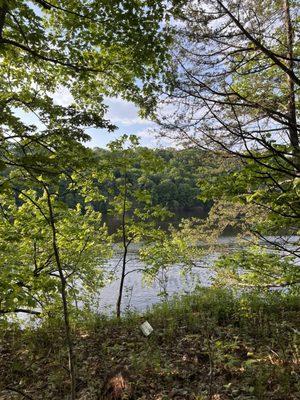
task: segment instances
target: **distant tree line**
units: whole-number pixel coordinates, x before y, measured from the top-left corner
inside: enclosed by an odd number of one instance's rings
[[[129,181],[138,182],[141,187],[150,192],[153,205],[157,205],[165,207],[175,213],[179,211],[192,211],[196,209],[198,213],[207,214],[210,208],[210,203],[203,202],[199,198],[201,190],[198,184],[199,178],[199,168],[203,162],[203,154],[194,148],[177,150],[172,148],[162,149],[147,149],[148,152],[152,152],[155,157],[159,160],[160,165],[157,171],[148,173],[145,177],[139,161],[139,152],[145,150],[141,147],[137,147],[135,168],[127,172]],[[121,171],[115,170],[113,178],[109,178],[103,182],[99,183],[96,182],[103,197],[98,201],[92,201],[93,208],[97,211],[107,214],[110,208],[110,200],[118,193],[118,189],[117,179]],[[67,180],[60,181],[60,194],[61,198],[69,207],[73,208],[79,203],[83,205],[84,201],[78,191],[71,192],[66,189],[70,182]],[[101,163],[110,156],[110,151],[108,149],[97,148],[93,150],[94,157]]]

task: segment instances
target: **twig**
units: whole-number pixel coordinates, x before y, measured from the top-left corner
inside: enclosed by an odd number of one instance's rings
[[[14,392],[20,394],[25,398],[29,400],[34,400],[33,398],[22,391],[18,389],[7,386],[4,390],[6,390]]]
[[[42,312],[33,310],[18,308],[10,310],[1,310],[0,308],[0,314],[17,313],[25,313],[35,315],[41,315],[41,313]]]

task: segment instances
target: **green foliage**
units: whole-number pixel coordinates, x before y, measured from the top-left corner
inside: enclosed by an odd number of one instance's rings
[[[271,287],[275,287],[282,288],[286,286],[290,287],[290,290],[299,290],[299,285],[300,279],[299,270],[296,266],[295,257],[283,257],[278,254],[263,249],[259,246],[255,246],[242,251],[235,252],[222,258],[216,262],[215,266],[218,274],[214,282],[218,285],[233,285],[251,287],[251,286],[262,289],[267,289]]]
[[[31,99],[34,90],[29,85],[34,82],[38,88],[45,88],[53,93],[60,84],[69,87],[74,97],[81,105],[86,102],[101,110],[101,99],[103,94],[123,94],[129,97],[138,92],[136,78],[143,82],[155,77],[164,62],[165,55],[164,51],[168,37],[167,30],[160,26],[166,13],[166,6],[165,2],[139,1],[68,1],[48,3],[40,1],[3,2],[1,10],[4,9],[3,26],[2,52],[5,56],[3,66],[8,68],[2,78],[6,84],[9,74],[14,82],[20,83],[21,103]],[[73,81],[74,74],[78,77]],[[8,94],[4,93],[7,99]]]
[[[143,114],[150,115],[158,100],[153,94],[162,87],[160,79],[165,73],[168,88],[173,88],[177,76],[171,74],[169,48],[172,40],[168,23],[174,17],[182,18],[185,2],[145,0],[18,1],[2,0],[0,4],[0,173],[0,314],[30,313],[44,317],[45,325],[40,327],[33,343],[25,328],[24,339],[30,351],[20,352],[20,343],[11,342],[11,359],[7,360],[14,383],[34,385],[32,377],[39,377],[42,367],[31,352],[49,347],[54,361],[61,366],[69,358],[71,383],[74,399],[76,383],[71,326],[89,330],[98,317],[90,314],[94,298],[109,279],[102,267],[112,253],[112,243],[122,244],[123,256],[121,298],[126,271],[128,247],[135,242],[141,244],[138,256],[145,264],[144,279],[151,282],[176,264],[181,264],[183,273],[190,272],[205,249],[198,246],[215,241],[229,228],[234,228],[244,238],[283,234],[296,235],[295,243],[270,241],[274,248],[264,251],[261,246],[249,247],[220,256],[216,264],[215,286],[252,287],[261,291],[235,293],[222,289],[198,289],[193,296],[175,298],[156,307],[144,315],[156,328],[148,341],[125,344],[121,336],[110,338],[111,329],[116,325],[120,332],[140,323],[140,317],[134,314],[121,325],[102,319],[103,339],[101,351],[111,362],[121,354],[139,374],[160,375],[172,386],[180,364],[193,357],[193,363],[201,364],[209,380],[201,388],[193,386],[193,398],[213,395],[214,379],[222,372],[225,378],[218,391],[235,398],[267,398],[271,394],[284,399],[297,389],[293,379],[295,354],[298,350],[295,338],[294,314],[300,312],[295,298],[299,291],[298,245],[299,241],[299,178],[297,173],[299,145],[291,140],[298,124],[281,122],[292,119],[290,105],[298,113],[298,95],[293,85],[287,86],[285,70],[269,63],[266,53],[246,39],[241,52],[224,53],[224,81],[216,74],[220,83],[214,80],[210,68],[218,66],[219,60],[210,60],[203,86],[197,76],[188,79],[189,90],[201,98],[202,89],[208,90],[212,110],[218,105],[220,113],[212,124],[209,112],[201,118],[201,125],[193,122],[193,129],[208,132],[208,143],[223,149],[218,154],[191,149],[179,150],[151,150],[140,146],[137,136],[124,135],[110,144],[108,150],[87,150],[80,144],[89,139],[86,129],[92,127],[112,131],[117,128],[105,118],[104,96],[120,96],[141,105]],[[178,228],[162,226],[174,210],[210,207],[214,203],[207,221],[182,221]],[[50,398],[65,397],[65,377],[45,361]],[[277,25],[270,30],[277,39],[269,48],[278,57],[287,50],[286,36]],[[265,1],[266,8],[256,4],[256,16],[265,20],[281,11],[281,5]],[[78,368],[84,383],[97,373],[97,369],[78,352],[83,362]],[[211,21],[195,25],[187,18],[192,28],[192,42],[208,28]],[[106,211],[109,219],[115,218],[117,227],[111,236],[98,209]],[[277,124],[290,135],[287,141],[274,140]],[[173,353],[170,366],[164,362],[177,338],[180,360]],[[229,41],[238,36],[230,20],[224,28]],[[198,117],[204,103],[193,103],[192,119]],[[69,97],[68,105],[58,104],[57,99],[61,91]],[[287,291],[269,293],[269,287],[288,287]],[[233,156],[239,141],[245,145],[244,150]],[[244,388],[237,387],[237,381],[243,372]],[[66,335],[63,339],[60,321],[63,315]],[[8,385],[6,372],[0,368],[1,379]],[[24,367],[30,371],[24,382],[21,378]],[[3,328],[16,327],[3,318]],[[79,347],[83,346],[81,333],[77,333]],[[194,376],[185,371],[183,382]],[[179,119],[185,124],[184,112],[180,110]],[[201,45],[209,47],[209,34]],[[276,354],[271,366],[265,360]],[[254,340],[260,340],[261,348],[255,348]],[[268,387],[271,378],[278,389]],[[300,47],[291,43],[297,56]],[[248,140],[254,143],[249,155]],[[223,148],[231,150],[224,159]],[[178,395],[187,396],[186,387]],[[168,398],[169,393],[162,393],[160,398]],[[224,99],[232,106],[226,110]],[[158,346],[162,343],[167,347],[161,350]],[[257,77],[253,91],[253,76]],[[187,343],[191,353],[186,354]]]
[[[1,292],[0,309],[11,313],[16,309],[24,309],[29,311],[37,309],[44,313],[52,313],[58,306],[60,287],[59,275],[53,251],[51,227],[49,221],[49,213],[46,192],[40,189],[23,190],[19,197],[22,205],[17,205],[11,191],[1,194],[1,221],[0,225],[1,235]],[[59,248],[63,271],[68,283],[68,290],[73,302],[86,302],[106,281],[100,265],[111,255],[110,242],[105,225],[101,221],[101,215],[90,208],[86,208],[84,212],[79,205],[74,209],[69,209],[65,204],[58,200],[54,185],[51,185],[53,208],[57,230],[57,244]],[[39,177],[41,184],[45,184],[44,178]]]
[[[155,230],[164,219],[172,215],[164,208],[157,205],[153,204],[151,193],[145,184],[150,174],[163,168],[163,161],[159,158],[150,150],[146,148],[138,148],[138,137],[124,135],[120,138],[109,145],[111,152],[107,154],[107,162],[111,172],[114,185],[110,191],[109,196],[109,214],[117,218],[119,222],[119,228],[115,234],[115,240],[120,240],[123,236],[124,223],[126,226],[126,240],[138,242],[149,239],[155,235]],[[100,164],[101,169],[103,164]]]
[[[199,201],[197,197],[201,191],[197,183],[199,175],[197,170],[202,163],[201,155],[193,149],[184,150],[166,149],[150,149],[139,146],[134,146],[131,151],[135,154],[133,162],[132,167],[127,169],[127,174],[130,181],[136,181],[142,189],[144,193],[148,193],[152,200],[152,204],[166,208],[172,212],[176,211],[193,210],[197,207],[204,215],[209,208],[209,205]],[[99,188],[105,196],[102,202],[93,202],[94,208],[106,213],[110,206],[110,193],[113,191],[117,192],[117,182],[112,175],[108,165],[105,166],[103,160],[113,158],[110,154],[112,150],[94,149],[94,156],[102,168],[106,170],[106,179],[99,184]],[[121,172],[115,164],[114,171],[114,176],[120,176]],[[122,149],[115,149],[115,155],[119,151],[119,158],[121,158]],[[71,201],[66,200],[70,206]]]
[[[202,200],[212,199],[214,203],[207,220],[200,232],[201,240],[209,231],[211,239],[216,240],[230,228],[240,236],[242,249],[233,249],[231,254],[227,254],[217,262],[216,269],[219,275],[218,284],[239,284],[243,286],[272,287],[283,287],[288,286],[295,289],[299,283],[299,269],[297,265],[299,254],[298,248],[299,240],[299,200],[297,179],[287,175],[289,167],[269,152],[259,153],[264,160],[264,165],[258,166],[255,160],[241,160],[234,157],[225,159],[217,156],[212,164],[202,169],[203,175],[199,183],[202,189],[201,196]],[[283,145],[277,151],[286,151]],[[249,248],[249,243],[256,245]]]
[[[146,246],[141,248],[139,252],[141,259],[146,264],[144,279],[147,283],[152,283],[157,276],[161,272],[167,273],[175,265],[181,265],[181,270],[182,274],[188,273],[196,264],[196,260],[200,258],[203,254],[203,250],[197,245],[197,240],[192,222],[188,220],[183,220],[176,229],[170,225],[168,231],[161,231],[157,233],[156,240],[152,243],[147,244]]]
[[[241,204],[245,206],[254,206],[263,215],[263,219],[257,219],[257,215],[248,221],[248,225],[255,231],[256,230],[263,234],[277,234],[283,232],[297,235],[298,227],[295,223],[298,217],[299,207],[298,178],[288,177],[289,163],[284,164],[271,153],[265,152],[259,155],[264,158],[265,165],[258,167],[255,160],[240,161],[235,158],[228,160],[223,160],[219,157],[220,169],[208,168],[203,170],[204,175],[200,182],[202,190],[202,196],[211,199],[220,199]],[[277,150],[282,152],[289,151],[283,145]],[[279,162],[281,166],[279,171],[277,168]],[[225,168],[230,168],[229,174]],[[273,170],[271,175],[269,170]]]
[[[171,137],[181,144],[207,150],[206,165],[199,171],[199,200],[214,203],[208,220],[199,231],[199,239],[204,242],[217,241],[222,234],[239,233],[248,240],[260,240],[278,252],[279,256],[294,256],[294,269],[299,269],[299,223],[300,217],[299,180],[299,44],[295,37],[299,27],[299,1],[274,1],[266,0],[258,2],[212,1],[209,7],[205,1],[187,2],[181,7],[175,7],[174,18],[178,23],[174,24],[175,38],[172,48],[172,59],[169,64],[169,74],[162,76],[166,86],[165,91],[157,92],[161,107],[155,111],[155,116],[162,128],[162,136]],[[269,271],[270,275],[274,274],[274,285],[278,284],[278,267],[282,269],[282,282],[286,283],[285,275],[286,263],[292,264],[291,257],[287,262],[279,263],[274,259],[274,270]],[[273,265],[264,258],[263,264],[271,269]],[[273,236],[283,236],[279,245]],[[258,283],[258,275],[252,280]]]
[[[167,11],[166,2],[138,1],[75,1],[51,2],[35,0],[31,1],[21,1],[3,1],[0,5],[0,26],[1,46],[0,83],[1,87],[0,104],[0,169],[11,166],[22,166],[35,171],[56,173],[56,160],[58,148],[62,157],[64,152],[73,151],[74,168],[76,163],[75,142],[88,140],[87,127],[104,128],[110,131],[117,128],[104,118],[107,108],[103,102],[104,95],[117,96],[138,101],[144,89],[149,91],[149,85],[164,67],[169,36],[167,27],[163,24]],[[57,103],[59,98],[66,95],[69,100],[63,105]],[[9,185],[9,180],[5,180],[0,186]]]

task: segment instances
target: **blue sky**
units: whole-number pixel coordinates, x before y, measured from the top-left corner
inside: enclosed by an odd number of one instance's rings
[[[157,138],[158,126],[151,121],[143,119],[139,116],[137,107],[133,104],[123,100],[120,98],[106,98],[105,103],[108,107],[108,111],[105,117],[119,128],[114,132],[109,132],[103,129],[96,129],[92,128],[86,129],[86,131],[92,139],[84,145],[92,148],[96,147],[100,147],[104,148],[111,141],[124,134],[134,134],[140,137],[140,144],[149,147],[169,147],[172,145],[171,141],[165,139]],[[72,95],[64,88],[62,88],[53,95],[55,103],[66,106],[72,103]],[[40,121],[31,113],[26,113],[18,109],[15,113],[28,123],[32,123],[38,126],[42,127]]]
[[[115,132],[111,133],[103,129],[87,129],[87,133],[91,136],[91,140],[86,145],[90,147],[104,147],[111,141],[124,134],[134,134],[140,137],[140,141],[141,145],[149,147],[167,147],[172,144],[168,141],[156,138],[157,133],[153,132],[158,129],[157,125],[151,121],[143,119],[139,116],[137,107],[133,104],[119,98],[106,98],[105,103],[108,107],[106,118],[119,128]],[[72,102],[72,95],[64,88],[62,88],[55,93],[54,98],[56,103],[66,106]]]
[[[88,132],[92,138],[88,145],[91,147],[104,147],[110,141],[123,134],[135,134],[141,138],[141,144],[150,147],[156,147],[160,145],[158,139],[155,138],[156,134],[153,132],[157,126],[152,122],[141,118],[138,114],[138,110],[134,105],[119,98],[111,98],[104,101],[110,107],[106,116],[112,123],[118,126],[118,130],[112,133],[107,132],[104,130],[89,129]]]

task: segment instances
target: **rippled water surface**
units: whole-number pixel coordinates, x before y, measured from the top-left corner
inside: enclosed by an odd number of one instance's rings
[[[205,268],[193,268],[187,276],[182,275],[182,269],[180,265],[174,265],[167,270],[167,276],[159,275],[157,280],[150,285],[143,284],[142,274],[139,272],[132,272],[126,277],[122,308],[124,310],[129,308],[141,311],[158,302],[162,299],[161,293],[163,289],[167,292],[169,297],[175,294],[182,294],[192,292],[196,285],[210,286],[214,273],[210,267],[213,263],[220,255],[220,253],[215,253],[203,257],[198,263],[207,267]],[[104,288],[99,295],[97,309],[109,312],[114,311],[120,282],[119,280],[115,280]],[[143,269],[144,266],[137,258],[138,247],[132,247],[128,256],[129,262],[127,266],[127,271],[139,269]],[[220,238],[219,244],[227,253],[241,248],[234,236]],[[121,254],[117,253],[109,262],[105,267],[108,270],[113,270],[120,260]],[[288,238],[290,245],[299,243],[299,238],[295,236]],[[269,241],[285,241],[287,238],[281,237],[268,237]],[[121,274],[121,266],[119,266],[118,273]]]
[[[135,309],[141,311],[162,300],[162,291],[165,290],[169,296],[176,294],[182,294],[191,292],[198,283],[204,286],[209,286],[213,276],[213,272],[209,267],[217,257],[216,254],[203,257],[200,261],[201,265],[205,264],[208,268],[192,268],[191,272],[186,275],[182,274],[182,269],[180,265],[174,265],[168,269],[167,274],[160,274],[157,280],[150,285],[143,282],[142,276],[141,272],[135,272],[129,273],[126,277],[123,301],[122,309]],[[98,301],[100,310],[113,311],[116,303],[120,280],[118,279],[101,290]],[[144,265],[137,258],[138,247],[133,247],[128,256],[129,262],[127,267],[127,271],[132,271],[138,269],[143,269]],[[120,260],[121,253],[114,256],[105,267],[108,270],[113,270]],[[222,243],[226,248],[236,247],[235,238],[223,238]],[[121,268],[120,266],[117,273],[121,274]]]

